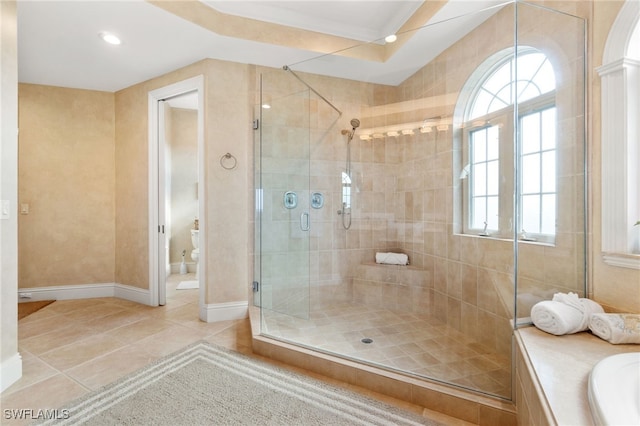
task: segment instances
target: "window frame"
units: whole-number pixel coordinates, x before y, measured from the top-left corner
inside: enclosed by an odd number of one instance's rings
[[[546,150],[546,152],[553,151],[555,159],[555,175],[554,194],[556,199],[554,217],[554,230],[557,222],[558,214],[557,208],[558,204],[557,196],[558,192],[558,164],[557,160],[558,146],[559,141],[557,129],[557,108],[555,100],[555,91],[549,92],[518,105],[518,122],[520,127],[524,116],[545,111],[552,108],[556,108],[556,142],[553,150]],[[521,212],[517,222],[517,227],[518,239],[522,241],[533,241],[554,244],[557,232],[550,234],[534,232],[523,230],[523,216]],[[521,146],[519,160],[518,168],[520,183],[524,182],[522,161],[524,156],[527,155],[522,153],[522,132],[520,132],[518,142]],[[522,206],[522,197],[525,195],[522,189],[517,193]],[[539,194],[543,194],[542,187]]]
[[[601,251],[604,262],[611,266],[640,269],[640,225],[634,226],[635,221],[640,220],[640,155],[640,142],[637,137],[640,133],[640,124],[637,119],[637,115],[640,111],[640,55],[632,57],[640,43],[637,39],[633,39],[640,31],[640,3],[627,0],[621,9],[608,36],[603,55],[603,64],[596,69],[601,79]]]
[[[465,180],[461,187],[462,198],[461,229],[462,234],[479,235],[505,239],[512,239],[514,235],[513,202],[515,171],[522,173],[522,153],[516,160],[514,150],[516,142],[520,148],[522,143],[520,135],[516,135],[513,127],[514,123],[515,105],[512,104],[484,115],[468,119],[474,109],[476,97],[483,89],[484,83],[494,75],[500,68],[514,60],[515,53],[513,51],[496,60],[492,66],[488,67],[476,84],[472,94],[467,101],[465,109],[465,121],[462,126],[462,172],[459,178]],[[499,126],[499,174],[500,178],[499,191],[499,208],[498,229],[482,229],[472,226],[472,192],[473,177],[471,169],[471,133],[494,125]],[[556,89],[517,103],[518,119],[519,126],[523,116],[530,113],[556,107]],[[528,233],[524,235],[520,233],[522,216],[515,221],[518,231],[518,238],[522,241],[532,241],[555,244],[556,234]],[[544,53],[530,47],[519,47],[518,56],[534,53]],[[557,194],[557,125],[556,128],[556,176],[556,196]],[[513,79],[508,84],[517,88],[519,82]],[[553,218],[557,221],[557,201]],[[520,190],[517,195],[521,202],[522,196]],[[518,168],[514,168],[514,161],[518,161]],[[518,181],[522,182],[522,174]],[[514,142],[515,136],[519,138]]]
[[[513,213],[513,204],[511,198],[500,194],[513,194],[513,179],[504,179],[504,170],[513,170],[513,144],[502,143],[507,137],[512,139],[513,131],[512,119],[513,115],[513,104],[501,110],[495,111],[484,117],[480,117],[464,125],[462,137],[463,145],[462,154],[463,164],[470,166],[470,157],[469,136],[471,132],[497,125],[499,132],[499,202],[499,212],[507,211]],[[483,234],[484,229],[471,227],[471,182],[472,178],[470,168],[462,188],[462,234],[479,235]],[[511,236],[508,232],[509,224],[512,223],[511,216],[505,217],[499,214],[498,221],[498,229],[487,229],[489,235],[482,235],[498,238],[510,238]]]

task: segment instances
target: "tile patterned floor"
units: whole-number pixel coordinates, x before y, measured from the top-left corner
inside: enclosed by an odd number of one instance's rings
[[[168,278],[167,305],[160,307],[150,307],[115,298],[106,298],[58,301],[19,321],[19,349],[23,362],[23,377],[2,393],[0,400],[2,425],[17,425],[30,423],[9,418],[6,410],[28,409],[32,410],[57,408],[198,340],[205,340],[256,357],[251,351],[251,332],[249,319],[211,323],[204,323],[198,319],[198,290],[175,290],[179,282],[194,277],[177,275]],[[342,386],[450,425],[468,425],[468,423],[375,393],[280,364],[285,367],[307,374],[336,385]],[[180,420],[176,418],[176,425],[180,425]]]
[[[412,374],[452,383],[466,388],[509,399],[511,395],[511,359],[492,352],[480,344],[436,319],[346,303],[312,311],[307,320],[265,310],[263,330],[273,337],[305,345],[389,368],[406,371]],[[366,338],[372,339],[372,343],[366,344],[361,341]]]

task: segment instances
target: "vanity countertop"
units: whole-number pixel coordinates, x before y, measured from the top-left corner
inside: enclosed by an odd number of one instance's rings
[[[550,411],[555,419],[555,423],[561,425],[593,425],[588,399],[588,380],[590,372],[597,362],[611,355],[629,352],[640,352],[640,345],[613,345],[588,332],[559,336],[552,335],[531,326],[518,329],[516,333],[516,339],[522,350],[535,372],[536,378],[544,395],[540,396],[543,403],[547,404]]]

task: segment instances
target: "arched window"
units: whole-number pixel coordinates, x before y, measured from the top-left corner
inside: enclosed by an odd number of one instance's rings
[[[556,215],[556,141],[555,74],[549,59],[541,52],[533,48],[519,46],[517,57],[511,49],[491,58],[479,68],[483,74],[474,78],[477,82],[467,102],[464,115],[462,156],[464,165],[460,178],[464,180],[462,191],[462,232],[508,238],[513,236],[514,225],[522,239],[554,242]],[[512,173],[515,169],[519,170],[521,214],[517,220],[513,220],[513,198],[515,178]],[[516,102],[520,135],[517,145],[513,143],[513,120]],[[515,168],[514,160],[519,162]]]
[[[512,56],[500,63],[496,69],[489,74],[479,87],[472,102],[472,107],[467,119],[473,119],[487,115],[500,109],[513,105],[516,100],[516,94],[519,102],[523,102],[555,90],[555,78],[552,66],[546,56],[541,52],[531,49],[527,49],[520,53],[516,61]],[[516,64],[519,75],[516,79]]]
[[[603,65],[597,69],[601,79],[602,96],[601,135],[602,163],[602,190],[602,250],[605,262],[611,265],[640,269],[640,256],[629,256],[629,254],[640,254],[640,225],[634,225],[640,218],[640,142],[638,138],[640,129],[640,2],[631,0],[627,0],[621,9],[608,36],[603,55]]]

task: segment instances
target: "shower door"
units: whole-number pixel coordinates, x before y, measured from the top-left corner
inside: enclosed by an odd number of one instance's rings
[[[258,117],[259,140],[256,144],[256,234],[255,279],[254,290],[258,289],[256,301],[261,306],[263,315],[283,314],[306,319],[309,315],[310,272],[310,211],[309,195],[310,91],[283,70],[271,71],[260,76],[261,95]]]

